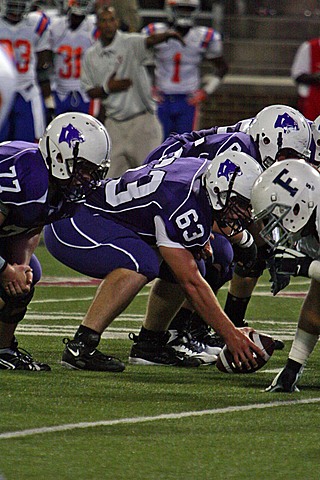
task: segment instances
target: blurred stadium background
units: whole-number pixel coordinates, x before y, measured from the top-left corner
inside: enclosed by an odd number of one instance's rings
[[[215,95],[202,106],[200,128],[206,128],[215,125],[230,125],[241,119],[251,117],[268,104],[286,104],[296,108],[297,97],[295,84],[290,77],[290,68],[298,46],[304,41],[320,35],[320,0],[314,0],[201,0],[201,10],[197,19],[198,24],[213,26],[223,34],[224,42],[224,54],[229,66],[229,72]],[[166,16],[163,0],[137,0],[142,27],[152,21],[162,21]],[[40,0],[39,4],[48,12],[55,12],[61,3],[59,0]],[[204,61],[203,68],[205,74],[206,65]]]

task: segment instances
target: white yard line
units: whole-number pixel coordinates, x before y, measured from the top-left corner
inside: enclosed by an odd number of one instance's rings
[[[284,401],[278,401],[267,403],[254,404],[250,405],[235,406],[197,411],[189,411],[177,413],[171,413],[152,416],[122,418],[110,420],[104,420],[93,422],[85,422],[57,425],[56,426],[44,427],[8,432],[4,432],[0,434],[0,440],[5,440],[13,438],[17,438],[58,432],[64,432],[79,429],[84,429],[104,426],[105,427],[124,424],[136,424],[143,423],[166,420],[174,420],[191,417],[195,417],[207,415],[213,415],[238,412],[263,409],[316,403],[320,402],[319,396],[314,398]]]

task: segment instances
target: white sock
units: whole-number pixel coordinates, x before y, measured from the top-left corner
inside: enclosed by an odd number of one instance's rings
[[[297,327],[297,329],[294,340],[289,354],[289,358],[303,365],[305,364],[312,352],[318,340],[319,335],[311,334]]]

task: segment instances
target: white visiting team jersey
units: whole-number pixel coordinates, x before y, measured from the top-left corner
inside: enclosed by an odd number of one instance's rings
[[[155,85],[161,91],[167,94],[186,94],[194,92],[200,88],[200,64],[203,58],[212,59],[221,57],[223,48],[220,34],[209,27],[201,26],[196,26],[191,28],[184,37],[185,45],[176,39],[172,39],[154,46],[155,67]],[[169,29],[167,24],[158,22],[150,24],[142,30],[148,35],[153,33],[162,32]]]
[[[82,58],[85,52],[94,42],[97,29],[95,25],[95,20],[93,16],[87,16],[76,30],[71,30],[68,25],[68,18],[64,16],[54,18],[50,27],[51,44],[51,48],[54,53],[54,89],[59,94],[66,94],[73,91],[80,91],[80,79]]]
[[[33,12],[24,17],[18,24],[11,24],[1,17],[0,20],[0,43],[4,43],[13,54],[15,59],[17,74],[17,90],[21,91],[37,83],[36,77],[36,68],[37,62],[36,53],[42,51],[50,49],[49,40],[49,19],[42,12]]]

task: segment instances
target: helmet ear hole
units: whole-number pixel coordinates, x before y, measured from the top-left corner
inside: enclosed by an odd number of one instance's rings
[[[56,159],[57,163],[63,163],[63,161],[61,153],[60,152],[56,155]]]
[[[263,138],[263,142],[265,145],[269,145],[270,143],[270,138],[269,137],[265,137]]]
[[[294,216],[298,216],[300,211],[300,206],[297,202],[293,208],[293,212]]]

